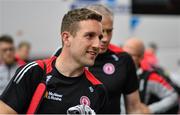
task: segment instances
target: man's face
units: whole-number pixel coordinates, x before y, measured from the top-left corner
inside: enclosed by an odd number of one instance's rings
[[[2,61],[2,53],[1,46],[1,42],[0,44],[0,64]]]
[[[140,54],[137,48],[129,46],[126,46],[122,49],[125,51],[130,55],[131,55],[134,62],[136,66],[137,67],[138,67],[143,56],[141,55],[143,54]]]
[[[100,37],[101,39],[102,37],[102,27],[101,23],[95,20],[85,20],[87,21],[83,21],[79,22],[79,28],[74,37],[72,36],[71,35],[70,42],[71,42],[70,49],[71,55],[73,59],[81,65],[84,66],[92,66],[94,63],[95,59],[99,52]]]
[[[13,45],[14,44],[3,42],[1,43],[0,44],[0,50],[2,58],[2,61],[6,64],[13,64],[15,60],[14,61],[15,57],[15,49]]]
[[[103,38],[101,40],[100,45],[100,49],[99,53],[102,54],[100,53],[105,53],[107,51],[109,43],[110,43],[112,36],[113,25],[113,21],[110,17],[104,16],[102,21],[103,33]]]
[[[26,46],[21,47],[19,50],[18,50],[20,58],[24,60],[28,60],[30,51],[30,47]]]

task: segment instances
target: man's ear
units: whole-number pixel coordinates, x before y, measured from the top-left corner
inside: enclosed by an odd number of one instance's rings
[[[62,32],[61,35],[62,41],[64,46],[70,46],[70,42],[71,40],[70,41],[71,35],[69,32],[65,31],[66,32]]]

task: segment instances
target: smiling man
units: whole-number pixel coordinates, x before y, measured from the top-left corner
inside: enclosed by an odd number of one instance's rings
[[[120,48],[111,44],[110,43],[110,42],[112,38],[114,17],[112,12],[106,7],[102,5],[94,4],[96,5],[91,5],[87,7],[89,9],[96,12],[101,15],[102,15],[102,19],[101,23],[102,23],[103,34],[103,38],[101,39],[99,47],[100,47],[99,55],[97,57],[94,65],[88,68],[89,71],[93,73],[96,77],[98,79],[104,84],[107,89],[109,100],[109,106],[108,104],[109,113],[114,114],[119,114],[121,113],[120,106],[120,102],[121,94],[123,94],[125,98],[126,109],[127,113],[131,113],[135,114],[140,113],[148,113],[149,111],[147,107],[143,104],[141,102],[139,97],[138,84],[138,80],[137,78],[135,66],[132,59],[130,55],[129,55]],[[57,56],[60,54],[60,50],[56,52],[55,56]]]
[[[18,69],[14,77],[4,92],[1,97],[0,106],[0,113],[59,113],[64,114],[79,113],[83,114],[87,113],[91,114],[98,113],[105,113],[105,106],[107,102],[106,91],[103,86],[101,82],[94,77],[89,71],[84,68],[86,66],[92,66],[99,51],[99,43],[102,36],[102,27],[101,22],[102,16],[88,9],[83,8],[81,9],[76,9],[68,12],[64,17],[62,22],[61,31],[61,36],[63,44],[62,48],[61,53],[57,58],[55,57],[49,59],[36,61],[28,64]]]

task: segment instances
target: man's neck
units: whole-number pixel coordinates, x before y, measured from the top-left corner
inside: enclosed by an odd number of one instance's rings
[[[81,65],[76,62],[68,55],[62,51],[61,53],[57,58],[55,64],[55,66],[59,72],[65,76],[70,77],[77,77],[81,75],[84,71],[84,67],[80,66]]]
[[[9,68],[10,68],[14,66],[15,66],[16,63],[14,62],[10,63],[3,63]]]

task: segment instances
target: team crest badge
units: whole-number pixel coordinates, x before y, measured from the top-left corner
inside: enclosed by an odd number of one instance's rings
[[[113,64],[111,63],[106,63],[103,67],[104,74],[105,73],[109,75],[113,74],[115,72],[115,68]]]
[[[86,105],[90,106],[90,101],[88,97],[86,96],[82,96],[80,99],[80,104],[82,105]]]

